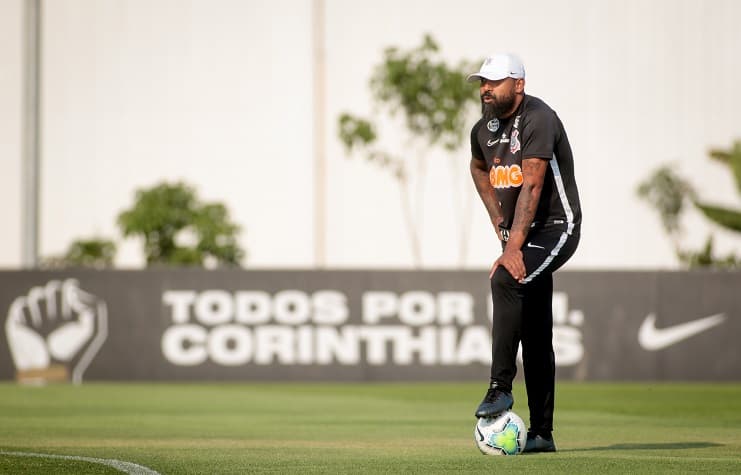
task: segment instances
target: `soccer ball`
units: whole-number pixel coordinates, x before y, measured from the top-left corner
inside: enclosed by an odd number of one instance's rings
[[[511,411],[506,411],[495,418],[478,418],[474,432],[474,437],[479,450],[486,455],[516,455],[522,452],[526,442],[527,434],[526,427],[522,419],[518,415]]]

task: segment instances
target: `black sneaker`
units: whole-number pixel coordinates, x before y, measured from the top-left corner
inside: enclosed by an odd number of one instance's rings
[[[523,449],[523,453],[552,452],[556,452],[556,447],[552,436],[544,436],[530,432],[528,432],[525,448]]]
[[[475,414],[475,417],[480,418],[492,418],[513,407],[513,397],[511,393],[500,389],[495,386],[489,388],[483,400],[478,407]]]

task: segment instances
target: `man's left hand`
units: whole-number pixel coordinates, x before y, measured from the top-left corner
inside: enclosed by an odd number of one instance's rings
[[[509,272],[516,281],[520,282],[525,278],[526,270],[524,263],[522,251],[519,249],[505,247],[505,249],[501,256],[495,261],[491,269],[489,276],[490,280],[492,278],[497,268],[501,265]]]

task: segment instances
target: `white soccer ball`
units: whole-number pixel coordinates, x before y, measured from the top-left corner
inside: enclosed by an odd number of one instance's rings
[[[525,446],[527,435],[527,430],[524,422],[518,415],[511,411],[507,411],[494,418],[479,418],[474,429],[474,438],[479,449],[483,454],[490,455],[516,455],[522,452]]]

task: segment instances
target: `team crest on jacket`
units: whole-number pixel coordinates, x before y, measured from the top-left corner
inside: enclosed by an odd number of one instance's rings
[[[500,124],[498,119],[494,119],[490,120],[487,124],[487,129],[492,132],[496,132],[499,128]]]
[[[511,135],[510,142],[510,151],[513,155],[514,154],[520,150],[519,134],[519,130],[513,130]]]

